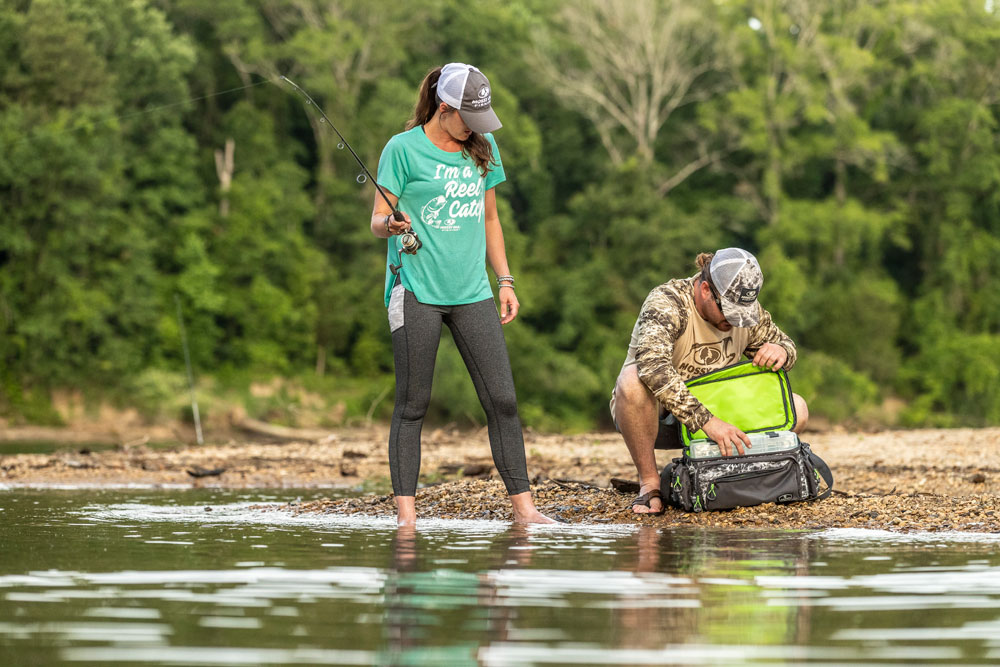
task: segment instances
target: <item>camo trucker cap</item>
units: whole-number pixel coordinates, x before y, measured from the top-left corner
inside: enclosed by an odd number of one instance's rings
[[[710,265],[711,280],[721,297],[722,311],[727,321],[735,327],[753,327],[759,322],[759,310],[757,298],[763,283],[763,275],[757,259],[750,253],[740,248],[724,248],[715,253]]]
[[[439,99],[457,110],[465,124],[474,132],[481,134],[498,130],[503,126],[491,106],[491,88],[488,80],[478,68],[467,64],[454,62],[445,65],[442,69],[437,86],[437,95]]]

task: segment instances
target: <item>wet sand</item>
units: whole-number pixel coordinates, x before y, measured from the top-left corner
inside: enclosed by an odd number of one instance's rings
[[[835,493],[824,501],[783,506],[767,505],[730,511],[694,514],[671,509],[658,518],[634,515],[628,507],[634,494],[616,491],[609,482],[613,478],[635,480],[635,472],[620,436],[611,432],[566,436],[526,433],[525,440],[536,503],[542,511],[573,523],[626,523],[803,529],[854,527],[895,530],[1000,532],[1000,428],[974,429],[887,431],[876,433],[808,432],[803,439],[830,465],[835,477]],[[78,486],[98,488],[120,486],[251,488],[365,487],[377,492],[359,497],[316,501],[289,507],[294,511],[382,516],[394,514],[394,504],[388,490],[387,430],[383,427],[338,430],[322,441],[279,444],[247,441],[154,450],[141,445],[94,452],[74,447],[54,454],[0,455],[0,486],[10,488],[40,486]],[[448,429],[425,429],[421,481],[426,485],[417,492],[418,517],[511,519],[509,505],[491,459],[486,430],[464,432]],[[660,466],[680,452],[656,452]]]

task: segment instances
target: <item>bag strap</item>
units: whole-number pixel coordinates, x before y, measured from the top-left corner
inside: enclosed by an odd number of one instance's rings
[[[809,453],[809,459],[815,470],[820,474],[827,485],[827,489],[821,494],[817,495],[816,500],[821,500],[827,498],[832,494],[833,486],[833,477],[832,472],[827,464],[817,455],[813,453],[810,448]]]

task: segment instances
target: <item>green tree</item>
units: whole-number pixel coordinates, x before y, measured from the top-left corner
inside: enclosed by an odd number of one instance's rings
[[[6,331],[1,340],[5,371],[33,384],[107,380],[136,372],[148,363],[157,284],[154,257],[157,222],[147,216],[150,205],[183,188],[183,179],[164,171],[170,160],[163,148],[178,140],[178,120],[157,121],[144,117],[120,118],[141,104],[158,102],[152,89],[171,99],[186,91],[183,75],[192,63],[186,41],[172,35],[161,14],[142,3],[40,1],[25,8],[4,6],[4,21],[20,28],[5,48],[19,65],[4,69],[3,153],[0,159],[0,232],[5,240],[0,264]],[[155,167],[145,160],[146,149],[162,153]],[[139,44],[129,60],[121,57],[126,47],[121,42]],[[193,148],[180,140],[182,151]]]

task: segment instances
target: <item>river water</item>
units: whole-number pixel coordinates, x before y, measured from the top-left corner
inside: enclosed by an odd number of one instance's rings
[[[489,521],[425,521],[414,531],[397,531],[391,519],[293,515],[285,511],[261,511],[250,506],[316,498],[322,492],[118,491],[0,489],[0,665],[469,665],[964,664],[1000,664],[1000,535],[901,535],[868,531],[734,531],[595,525],[522,528]]]

